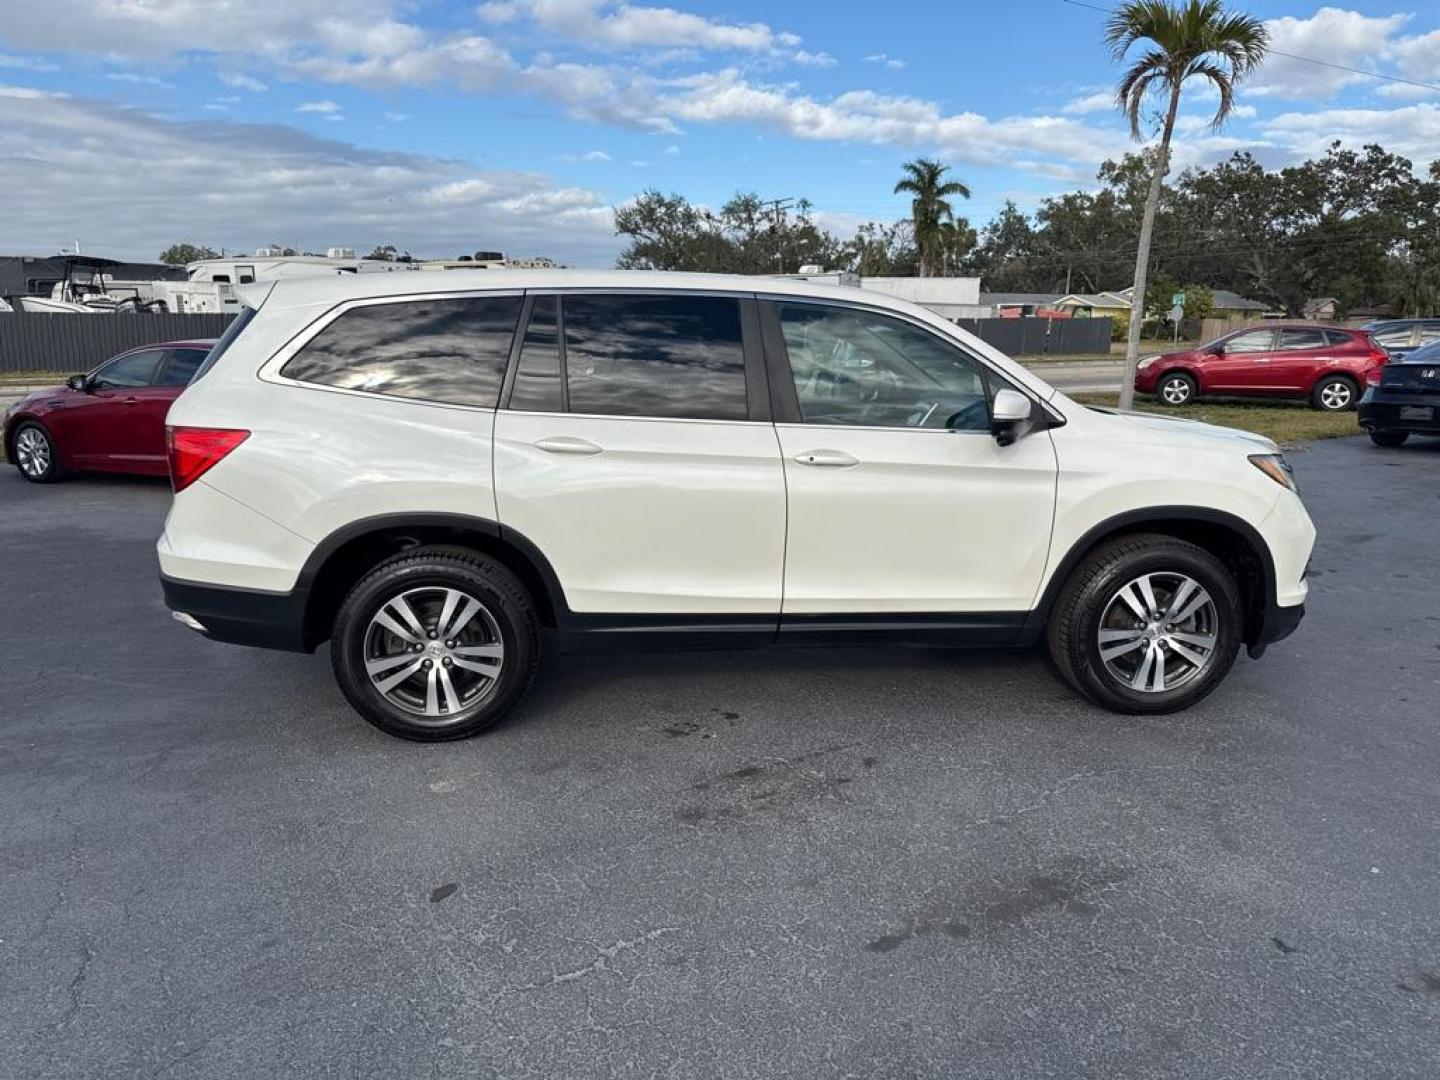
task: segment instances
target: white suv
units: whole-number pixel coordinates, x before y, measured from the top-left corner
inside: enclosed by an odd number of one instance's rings
[[[292,280],[240,289],[246,307],[168,416],[174,503],[158,546],[165,596],[179,621],[220,641],[308,651],[327,641],[344,694],[366,718],[391,734],[422,740],[464,738],[492,724],[525,693],[543,644],[932,642],[992,646],[1046,645],[1061,675],[1093,702],[1127,713],[1164,713],[1193,704],[1220,683],[1244,643],[1254,657],[1300,622],[1314,531],[1275,444],[1258,436],[1174,419],[1082,408],[991,348],[923,308],[871,293],[775,279],[649,273],[453,271]]]

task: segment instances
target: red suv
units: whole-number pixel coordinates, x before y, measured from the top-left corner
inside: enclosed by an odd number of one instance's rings
[[[109,360],[88,374],[72,376],[65,385],[37,391],[18,400],[5,412],[3,430],[4,451],[25,479],[38,483],[50,482],[72,471],[98,471],[168,475],[165,422],[171,403],[180,395],[206,357],[213,340],[162,343],[130,350]]]
[[[1364,330],[1304,325],[1277,325],[1242,330],[1190,350],[1167,353],[1142,359],[1136,372],[1135,391],[1155,395],[1162,405],[1186,405],[1202,395],[1234,395],[1307,398],[1315,409],[1338,411],[1354,408],[1364,387],[1377,385],[1388,354]]]

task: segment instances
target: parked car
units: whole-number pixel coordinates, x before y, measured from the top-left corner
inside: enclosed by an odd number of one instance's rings
[[[33,392],[13,404],[4,415],[3,444],[7,456],[26,480],[38,483],[52,482],[74,472],[87,471],[166,475],[165,421],[170,408],[204,360],[214,341],[194,340],[144,346],[117,355],[87,374],[72,376],[65,385]]]
[[[1440,319],[1427,318],[1384,320],[1365,324],[1362,328],[1382,347],[1386,350],[1392,360],[1400,359],[1420,348],[1440,341]]]
[[[1397,447],[1405,443],[1411,434],[1440,435],[1440,341],[1436,341],[1386,365],[1379,385],[1366,391],[1359,404],[1358,421],[1378,446]]]
[[[1182,420],[1087,409],[924,307],[869,292],[755,277],[570,271],[458,272],[279,281],[237,320],[170,414],[169,444],[175,497],[158,548],[165,599],[180,623],[218,640],[306,651],[329,639],[334,675],[355,709],[384,731],[421,741],[469,736],[495,722],[528,688],[547,627],[562,647],[677,643],[761,644],[917,641],[1022,646],[1044,639],[1061,675],[1095,703],[1126,713],[1166,713],[1191,705],[1216,688],[1244,644],[1255,657],[1301,620],[1314,531],[1276,444],[1260,436]]]
[[[1154,395],[1161,404],[1173,406],[1188,404],[1205,395],[1306,398],[1317,410],[1338,411],[1354,408],[1365,386],[1375,385],[1388,355],[1363,330],[1303,325],[1275,325],[1240,330],[1195,348],[1152,356],[1141,361],[1134,381],[1137,392]]]

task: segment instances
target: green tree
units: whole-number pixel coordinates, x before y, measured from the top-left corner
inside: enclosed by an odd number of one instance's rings
[[[1184,319],[1189,320],[1202,320],[1210,316],[1214,310],[1213,290],[1201,284],[1190,284],[1180,287],[1185,296],[1184,305]]]
[[[366,261],[379,261],[394,262],[400,257],[396,247],[392,245],[387,244],[382,246],[378,245],[368,254],[363,257]]]
[[[183,242],[172,245],[159,255],[160,262],[169,265],[185,265],[192,262],[219,257],[219,252],[209,247]]]
[[[970,190],[962,182],[944,180],[949,167],[935,160],[922,158],[902,164],[904,174],[892,192],[912,194],[912,226],[920,256],[920,276],[931,276],[941,264],[945,241],[942,226],[954,220],[953,208],[949,200],[951,196],[970,198]]]
[[[1232,111],[1235,86],[1262,63],[1268,49],[1268,30],[1252,16],[1226,13],[1219,0],[1131,0],[1115,11],[1107,23],[1105,40],[1117,62],[1124,62],[1133,45],[1146,41],[1150,47],[1126,70],[1117,89],[1117,102],[1129,119],[1133,136],[1140,138],[1141,110],[1152,87],[1169,93],[1168,107],[1161,125],[1161,138],[1146,199],[1138,240],[1134,280],[1135,296],[1144,297],[1153,228],[1169,157],[1182,88],[1191,77],[1209,80],[1220,95],[1211,127],[1218,128]],[[1120,406],[1127,409],[1133,404],[1135,368],[1138,362],[1143,305],[1132,305]]]

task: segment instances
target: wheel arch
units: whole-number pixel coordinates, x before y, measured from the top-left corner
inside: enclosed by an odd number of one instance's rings
[[[1161,371],[1156,378],[1156,388],[1157,392],[1164,379],[1177,374],[1186,376],[1195,384],[1197,394],[1204,388],[1202,379],[1198,369],[1180,364],[1172,364]]]
[[[484,518],[444,513],[404,513],[382,515],[358,520],[332,533],[315,548],[299,574],[295,590],[306,595],[303,631],[305,647],[311,650],[329,637],[334,618],[345,596],[359,579],[382,560],[417,546],[440,544],[465,547],[493,557],[512,570],[531,593],[543,626],[561,627],[571,616],[557,575],[543,553],[523,535]]]
[[[1050,576],[1033,613],[1036,622],[1031,632],[1042,633],[1059,593],[1077,566],[1100,545],[1123,535],[1148,532],[1164,534],[1193,543],[1219,558],[1234,574],[1245,601],[1244,641],[1250,645],[1260,634],[1268,604],[1274,601],[1276,575],[1273,558],[1260,532],[1237,515],[1209,508],[1181,506],[1159,506],[1117,514],[1096,524],[1071,545]]]

